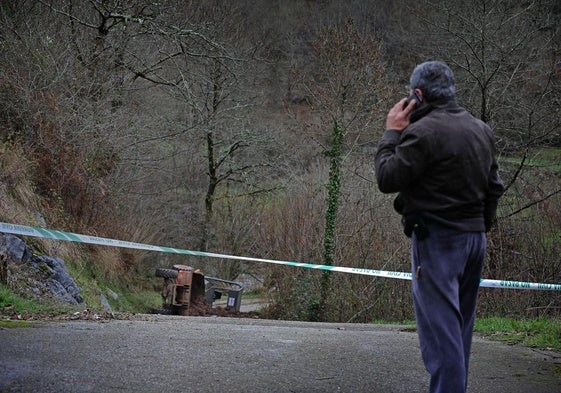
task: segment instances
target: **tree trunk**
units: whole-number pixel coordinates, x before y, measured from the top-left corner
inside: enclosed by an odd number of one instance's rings
[[[328,183],[327,208],[325,222],[325,232],[324,236],[322,260],[324,265],[333,265],[334,257],[337,214],[340,202],[340,175],[342,156],[342,147],[344,140],[344,130],[336,120],[334,123],[332,138],[332,149],[328,153],[330,160],[330,169]],[[319,320],[327,320],[327,301],[329,297],[331,285],[331,272],[324,270],[320,285]]]

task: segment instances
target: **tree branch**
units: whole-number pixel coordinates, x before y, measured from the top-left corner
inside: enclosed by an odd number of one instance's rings
[[[557,194],[561,193],[561,189],[559,189],[555,191],[538,200],[533,201],[530,203],[505,216],[497,218],[500,219],[505,219],[515,215],[542,202],[548,199]]]

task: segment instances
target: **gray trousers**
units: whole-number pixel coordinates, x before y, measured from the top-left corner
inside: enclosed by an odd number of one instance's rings
[[[430,375],[430,393],[463,393],[467,390],[468,370],[478,290],[486,252],[486,235],[482,232],[459,232],[430,222],[429,227],[429,237],[419,241],[414,234],[412,240],[412,292],[422,358],[426,368]]]

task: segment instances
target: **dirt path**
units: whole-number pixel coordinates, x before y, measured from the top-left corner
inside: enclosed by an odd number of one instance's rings
[[[250,312],[254,312],[264,308],[268,305],[268,300],[263,298],[242,298],[240,305],[240,312],[245,313]],[[219,300],[212,303],[216,307],[221,307],[225,308],[227,305],[227,300]]]
[[[267,392],[426,392],[427,376],[420,360],[416,334],[397,326],[309,323],[236,318],[138,315],[129,320],[46,322],[38,323],[33,327],[0,330],[0,392],[218,392],[262,393]],[[557,393],[561,392],[561,354],[531,350],[476,338],[474,342],[470,386],[470,393]]]

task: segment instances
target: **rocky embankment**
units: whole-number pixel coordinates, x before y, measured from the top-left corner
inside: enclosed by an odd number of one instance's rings
[[[48,304],[60,309],[73,308],[78,310],[62,317],[66,319],[105,319],[122,318],[122,315],[115,314],[104,293],[99,293],[102,310],[91,310],[84,300],[75,281],[68,271],[64,261],[57,257],[36,255],[31,247],[18,237],[13,235],[0,233],[0,283],[6,285],[15,293],[25,298],[31,298],[43,304]],[[251,305],[245,306],[239,311],[228,308],[224,302],[218,302],[214,305],[206,304],[203,290],[201,298],[191,299],[189,310],[189,316],[213,316],[258,318],[262,316],[257,310],[265,306],[264,301],[256,302],[250,300]],[[44,320],[47,316],[20,315],[21,310],[15,310],[14,306],[5,302],[0,302],[0,314],[13,319],[33,319],[37,317]],[[118,301],[118,295],[111,290],[106,289],[108,295]],[[166,309],[153,309],[152,313],[170,313]]]
[[[18,237],[10,234],[0,234],[0,278],[3,284],[7,285],[15,292],[27,298],[32,298],[42,301],[52,300],[70,305],[85,305],[79,289],[62,259],[56,257],[35,255],[31,247]]]

